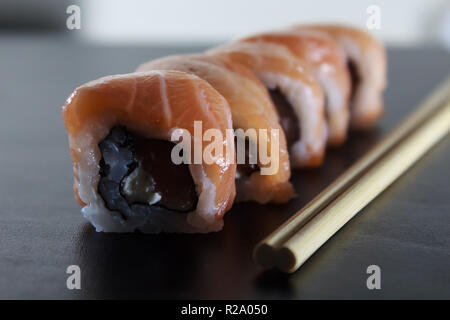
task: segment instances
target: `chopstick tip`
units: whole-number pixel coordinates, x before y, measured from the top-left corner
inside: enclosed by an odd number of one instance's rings
[[[294,252],[288,248],[284,247],[278,251],[277,255],[276,264],[277,268],[284,272],[288,273],[292,273],[296,271],[299,267],[298,263],[297,258]]]
[[[253,257],[256,262],[263,267],[268,268],[275,266],[275,251],[273,247],[268,244],[264,242],[260,242],[255,248],[253,252]]]

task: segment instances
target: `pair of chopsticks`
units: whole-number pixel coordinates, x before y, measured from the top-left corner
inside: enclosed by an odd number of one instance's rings
[[[334,234],[371,201],[384,190],[450,131],[450,78],[436,90],[411,114],[374,148],[346,171],[322,192],[271,234],[257,245],[254,251],[254,258],[261,265],[265,267],[276,267],[285,272],[291,273],[295,271]]]

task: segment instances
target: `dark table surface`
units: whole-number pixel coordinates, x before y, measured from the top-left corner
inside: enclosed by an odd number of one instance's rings
[[[0,298],[233,298],[237,299],[260,298],[310,299],[317,298],[450,298],[450,137],[446,138],[402,177],[363,210],[334,236],[294,274],[286,275],[273,270],[265,271],[252,261],[251,254],[254,245],[318,193],[398,123],[434,87],[450,73],[450,55],[440,48],[389,49],[389,85],[385,97],[387,113],[376,130],[369,133],[353,133],[343,148],[329,151],[324,165],[319,169],[295,171],[292,179],[300,196],[286,205],[259,205],[251,203],[238,204],[225,216],[225,227],[222,232],[205,235],[157,235],[97,233],[82,217],[72,192],[72,164],[69,156],[67,136],[63,126],[60,109],[72,89],[85,82],[105,75],[130,72],[139,64],[152,58],[175,53],[197,51],[205,48],[106,47],[89,45],[65,36],[19,35],[0,35]],[[82,289],[69,291],[66,287],[66,267],[74,264],[79,265],[82,273]],[[366,286],[366,268],[373,263],[381,268],[381,290],[368,290]]]

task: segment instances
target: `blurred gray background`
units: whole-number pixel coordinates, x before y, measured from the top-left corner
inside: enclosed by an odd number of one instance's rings
[[[80,39],[92,42],[123,45],[138,44],[148,44],[191,45],[223,42],[252,32],[280,28],[296,23],[321,22],[339,22],[367,28],[367,21],[370,15],[367,9],[374,5],[379,9],[380,27],[370,31],[388,45],[409,46],[432,43],[450,47],[450,0],[398,0],[394,1],[382,0],[348,0],[334,1],[326,0],[304,1],[282,0],[230,0],[224,1],[212,0],[129,0],[125,1],[115,0],[0,0],[0,28],[1,32],[14,30],[35,32],[44,31],[66,31],[67,6],[77,4],[81,10],[81,29],[74,32]]]

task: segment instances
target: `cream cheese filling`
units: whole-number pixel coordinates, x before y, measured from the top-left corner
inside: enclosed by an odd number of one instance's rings
[[[161,200],[161,195],[155,191],[155,183],[152,177],[145,172],[142,168],[141,164],[132,171],[129,175],[125,177],[121,184],[123,194],[129,203],[146,203],[149,205],[155,204]]]

